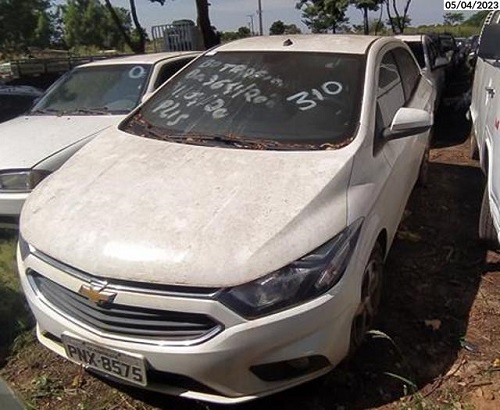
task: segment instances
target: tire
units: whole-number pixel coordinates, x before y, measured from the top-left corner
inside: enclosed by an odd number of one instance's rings
[[[423,187],[427,186],[428,182],[429,162],[429,151],[430,151],[429,147],[426,147],[420,166],[419,172],[416,183],[416,186],[421,187]]]
[[[377,242],[364,269],[362,281],[361,298],[351,326],[350,347],[348,357],[352,357],[353,353],[360,347],[365,337],[367,331],[371,329],[378,311],[380,303],[383,285],[383,251],[381,245]]]
[[[479,151],[476,138],[473,132],[471,132],[470,139],[470,148],[469,157],[474,160],[479,160]]]
[[[486,184],[484,191],[482,201],[480,214],[479,221],[479,227],[478,232],[480,240],[484,242],[489,247],[494,248],[498,248],[498,237],[493,222],[490,209],[488,189]]]

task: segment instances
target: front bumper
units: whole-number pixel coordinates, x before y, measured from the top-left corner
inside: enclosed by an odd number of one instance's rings
[[[23,205],[25,201],[29,194],[29,192],[16,193],[12,193],[0,193],[0,228],[17,228],[20,214]]]
[[[178,341],[128,337],[101,331],[62,312],[45,298],[29,278],[27,272],[34,272],[75,293],[86,283],[85,278],[75,276],[61,264],[55,266],[40,254],[30,253],[23,261],[18,251],[18,263],[22,286],[37,321],[37,337],[46,347],[67,358],[61,339],[63,333],[101,346],[143,356],[148,367],[148,389],[190,398],[219,403],[235,403],[250,400],[283,390],[326,373],[344,358],[348,351],[351,324],[360,294],[351,289],[356,281],[348,279],[350,270],[362,271],[359,261],[354,257],[343,279],[329,292],[311,301],[275,314],[252,320],[246,320],[213,298],[199,298],[188,295],[184,296],[131,291],[126,289],[118,291],[113,303],[134,307],[151,308],[205,315],[222,325],[219,330],[205,338]],[[251,369],[267,364],[277,364],[307,357],[320,358],[319,365],[292,375],[267,378]]]

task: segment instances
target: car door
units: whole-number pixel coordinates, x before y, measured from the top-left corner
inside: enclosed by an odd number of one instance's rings
[[[494,96],[495,92],[500,92],[496,78],[500,78],[499,73],[499,68],[486,58],[479,55],[474,72],[474,77],[470,110],[477,142],[480,149],[481,162],[483,163],[484,145],[491,135],[490,123],[491,113],[495,108]],[[491,42],[496,43],[498,38],[489,39],[483,27],[483,33],[480,40],[484,43]],[[492,14],[491,22],[496,23],[500,20],[500,10]]]
[[[382,136],[383,130],[390,127],[395,115],[400,108],[407,107],[424,109],[431,113],[433,112],[433,89],[428,80],[422,77],[414,59],[405,48],[399,47],[389,51],[383,56],[380,66],[378,89],[377,87],[375,136],[374,156],[383,155],[390,166],[387,176],[383,194],[386,210],[395,216],[396,227],[417,178],[421,162],[428,143],[428,133],[391,140],[385,140]]]

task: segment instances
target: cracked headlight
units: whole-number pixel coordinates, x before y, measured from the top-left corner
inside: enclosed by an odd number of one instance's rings
[[[363,220],[360,218],[326,243],[300,259],[280,269],[254,281],[224,290],[219,297],[221,302],[245,318],[252,319],[286,309],[312,299],[326,292],[339,282],[347,267],[356,246]]]
[[[16,171],[8,171],[0,172],[0,192],[29,192],[50,173],[49,171],[39,170],[20,170]]]

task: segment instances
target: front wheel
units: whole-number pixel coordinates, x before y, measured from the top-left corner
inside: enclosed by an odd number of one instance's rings
[[[383,273],[383,250],[379,243],[376,244],[365,267],[363,274],[361,293],[361,299],[351,326],[350,356],[361,345],[368,330],[370,330],[374,322],[374,319],[378,311],[380,303],[382,291]]]
[[[479,223],[479,228],[478,230],[479,238],[489,246],[492,247],[498,247],[498,237],[494,226],[490,208],[488,189],[487,184],[486,184],[483,195],[480,214]]]

